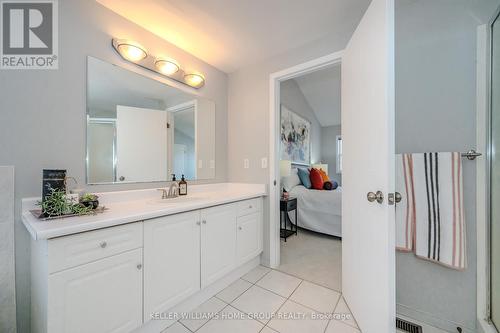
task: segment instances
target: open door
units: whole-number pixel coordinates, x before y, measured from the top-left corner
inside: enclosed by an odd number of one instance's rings
[[[394,116],[394,0],[373,0],[344,51],[342,62],[342,121],[343,143],[343,189],[342,210],[343,256],[342,289],[347,302],[363,333],[395,332],[395,210],[388,200],[389,194],[394,192],[395,175]],[[376,194],[378,190],[383,196],[383,202],[366,200],[368,192]]]

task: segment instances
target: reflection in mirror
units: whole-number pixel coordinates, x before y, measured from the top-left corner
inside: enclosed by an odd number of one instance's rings
[[[88,57],[87,95],[87,180],[88,184],[111,183],[168,181],[171,174],[175,174],[179,180],[182,174],[189,180],[215,178],[215,102],[195,96],[160,82],[92,57]]]

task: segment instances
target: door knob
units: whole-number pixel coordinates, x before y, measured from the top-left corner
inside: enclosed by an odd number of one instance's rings
[[[395,192],[395,201],[396,203],[400,203],[402,199],[402,197],[400,193],[399,192]]]
[[[383,193],[380,191],[375,192],[377,193],[372,192],[368,192],[367,196],[367,200],[370,202],[372,202],[376,201],[380,204],[382,204],[384,199]]]

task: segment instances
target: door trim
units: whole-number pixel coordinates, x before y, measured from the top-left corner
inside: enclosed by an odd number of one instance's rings
[[[341,63],[343,52],[342,50],[291,67],[274,73],[270,74],[270,105],[269,150],[269,194],[268,198],[269,202],[268,230],[269,234],[269,262],[267,263],[272,268],[277,268],[280,264],[280,248],[279,225],[279,206],[279,198],[280,194],[279,185],[279,135],[278,126],[280,122],[280,83],[286,80],[314,72]],[[273,184],[276,180],[276,185]]]

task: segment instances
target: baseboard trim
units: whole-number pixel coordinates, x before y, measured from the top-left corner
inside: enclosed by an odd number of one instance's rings
[[[221,291],[260,264],[260,256],[258,256],[232,271],[222,278],[210,285],[206,287],[174,307],[165,311],[165,313],[185,313],[191,311]],[[164,330],[173,324],[177,320],[169,319],[162,320],[150,320],[142,326],[134,331],[134,333],[157,333]]]
[[[461,327],[463,333],[477,333],[476,329],[474,328],[467,327],[460,323],[458,323],[441,318],[439,318],[432,314],[424,311],[414,309],[403,304],[397,303],[396,308],[397,315],[401,315],[418,321],[440,329],[449,332],[458,332],[456,327]]]

